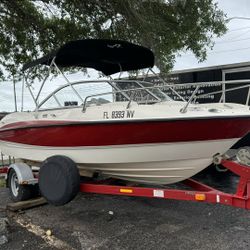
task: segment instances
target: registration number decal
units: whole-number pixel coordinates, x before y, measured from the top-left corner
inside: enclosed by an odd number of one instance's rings
[[[135,113],[135,111],[133,110],[128,110],[124,111],[117,111],[107,112],[103,112],[103,118],[106,119],[116,119],[129,118],[133,118]]]

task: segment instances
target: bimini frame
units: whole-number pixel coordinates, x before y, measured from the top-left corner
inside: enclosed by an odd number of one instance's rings
[[[250,80],[230,81],[210,82],[178,84],[168,84],[151,69],[154,65],[154,53],[149,49],[129,42],[117,40],[95,39],[87,39],[68,42],[62,46],[57,50],[53,51],[49,54],[32,62],[25,64],[23,68],[23,74],[22,99],[21,112],[23,108],[24,83],[28,89],[36,107],[36,111],[52,96],[60,108],[64,108],[56,96],[57,92],[65,87],[70,87],[83,106],[83,113],[87,107],[87,99],[94,96],[109,94],[105,93],[96,94],[83,98],[78,92],[74,86],[80,83],[87,83],[91,81],[71,82],[60,68],[69,67],[80,67],[93,68],[110,77],[110,80],[102,81],[109,84],[112,88],[112,95],[120,93],[128,102],[127,108],[133,100],[133,96],[136,91],[144,91],[158,102],[163,101],[154,92],[156,89],[162,93],[162,96],[169,98],[162,90],[169,89],[174,97],[176,95],[178,100],[183,101],[183,106],[179,111],[185,113],[191,103],[196,102],[199,98],[203,98],[212,94],[221,94],[220,102],[226,103],[226,93],[231,91],[238,90],[242,88],[248,88],[248,94],[246,100],[246,105],[249,105],[250,93]],[[160,86],[145,87],[143,83],[152,84],[148,82],[143,81],[124,79],[113,80],[109,75],[116,73],[126,71],[144,69],[148,68],[147,74],[150,72],[162,81]],[[52,92],[49,96],[39,103],[40,96],[46,81],[50,75],[53,67],[65,80],[66,84]],[[36,96],[32,90],[31,85],[28,81],[29,70],[38,65],[45,65],[49,66],[48,71],[44,79]],[[134,82],[140,88],[134,88],[127,90],[122,89],[117,87],[118,81]],[[221,90],[203,94],[199,93],[200,88],[212,86],[221,86]],[[184,87],[191,87],[191,95],[185,99],[184,97],[179,94],[178,90]],[[229,88],[225,88],[231,84],[244,84],[244,86],[240,86]],[[129,96],[128,91],[133,94]],[[100,81],[92,81],[93,82],[102,82]]]

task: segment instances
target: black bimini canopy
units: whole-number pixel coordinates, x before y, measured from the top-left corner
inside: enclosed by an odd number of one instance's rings
[[[93,68],[104,73],[106,75],[110,75],[122,71],[136,70],[145,68],[154,67],[154,54],[150,49],[124,41],[116,40],[90,39],[86,39],[84,40],[78,40],[67,43],[57,50],[39,59],[28,63],[23,66],[23,71],[40,64],[46,65],[50,65],[54,57],[55,59],[55,63],[60,67],[80,67]]]

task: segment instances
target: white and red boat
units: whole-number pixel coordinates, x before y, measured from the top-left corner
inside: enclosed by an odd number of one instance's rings
[[[126,42],[117,40],[81,40],[68,43],[53,53],[24,66],[24,71],[40,64],[48,65],[62,73],[67,83],[54,91],[42,101],[38,101],[45,82],[43,82],[37,96],[33,95],[29,84],[27,83],[36,106],[35,112],[18,112],[7,115],[0,122],[0,148],[3,153],[9,155],[38,164],[55,155],[63,155],[72,159],[77,165],[81,173],[91,175],[98,173],[104,176],[149,183],[165,184],[178,182],[194,175],[212,163],[214,155],[224,153],[250,130],[250,114],[249,107],[245,105],[221,102],[217,103],[199,104],[195,103],[199,86],[194,84],[195,88],[188,101],[181,97],[175,90],[179,85],[152,86],[142,81],[130,80],[106,80],[70,82],[60,69],[67,66],[88,67],[94,68],[108,75],[121,71],[136,70],[154,66],[154,55],[149,49]],[[101,93],[95,92],[91,95],[81,95],[79,86],[97,83],[109,84],[112,91]],[[67,89],[71,89],[73,94],[78,98],[79,106],[64,106],[58,98],[60,91]],[[171,89],[173,93],[180,97],[180,101],[174,101],[161,91],[162,87]],[[44,107],[52,98],[58,106],[50,109]],[[125,89],[119,89],[119,84],[132,84],[133,88]],[[104,95],[113,96],[104,102],[99,102]],[[124,101],[115,101],[117,95],[121,95]],[[222,95],[226,95],[222,87]]]

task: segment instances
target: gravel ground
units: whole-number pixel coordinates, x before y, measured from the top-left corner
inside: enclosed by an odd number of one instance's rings
[[[39,226],[46,231],[50,229],[55,237],[64,242],[73,249],[184,249],[189,250],[201,249],[242,250],[250,249],[250,211],[225,206],[202,203],[156,199],[86,194],[79,194],[74,201],[62,207],[55,207],[47,205],[31,209],[21,213],[7,213],[9,220],[9,243],[1,246],[1,250],[10,249],[58,249],[50,246],[41,238],[28,231],[15,222],[20,218],[35,225]],[[0,188],[0,213],[4,214],[4,207],[9,201],[7,190],[4,188]]]

